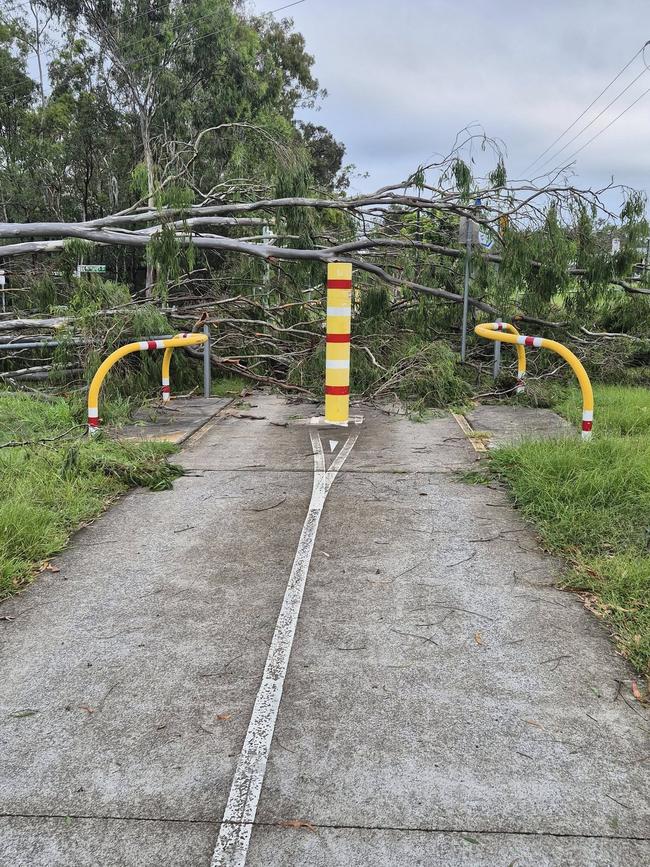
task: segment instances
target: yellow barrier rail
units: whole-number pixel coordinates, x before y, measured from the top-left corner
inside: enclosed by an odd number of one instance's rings
[[[171,360],[175,345],[168,343],[163,354],[161,377],[162,381],[161,386],[161,396],[164,403],[171,399],[170,374],[170,370]],[[175,335],[174,339],[179,338],[188,337],[186,333]]]
[[[475,326],[475,333],[479,336],[494,341],[500,341],[517,346],[517,351],[526,353],[524,347],[531,347],[548,349],[560,355],[571,367],[577,378],[581,388],[583,401],[582,426],[582,438],[586,440],[590,439],[592,434],[594,401],[591,383],[584,367],[578,358],[565,346],[553,340],[534,336],[520,335],[513,326],[506,327],[508,323],[485,323]],[[514,333],[508,333],[510,329],[514,329]],[[521,360],[519,364],[521,370]]]
[[[164,400],[165,357],[166,359],[166,367],[167,387],[169,387],[169,365],[173,348],[205,343],[208,339],[207,334],[192,333],[194,334],[181,334],[171,338],[152,340],[139,341],[124,345],[116,350],[103,361],[91,381],[88,394],[88,431],[91,436],[97,433],[100,423],[98,408],[100,390],[106,376],[115,363],[125,356],[134,352],[161,349],[166,350],[163,360],[163,398]]]
[[[524,392],[525,388],[526,364],[526,356],[524,347],[518,343],[514,345],[517,351],[518,363],[517,379],[515,393],[520,394]],[[521,335],[515,326],[509,323],[501,322],[491,323],[489,326],[500,332],[506,332],[517,336]]]

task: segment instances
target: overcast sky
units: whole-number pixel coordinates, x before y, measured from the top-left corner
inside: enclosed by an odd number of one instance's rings
[[[526,167],[579,115],[650,37],[650,0],[545,0],[535,3],[509,0],[307,0],[279,15],[291,15],[316,60],[315,72],[329,94],[317,113],[306,112],[307,117],[328,127],[347,147],[346,159],[370,176],[353,180],[354,189],[366,191],[403,179],[419,165],[449,150],[459,130],[475,121],[489,134],[506,142],[508,175],[521,178]],[[576,157],[576,183],[601,187],[611,180],[648,191],[650,184],[650,93]],[[558,165],[650,87],[648,72],[552,163]],[[551,155],[580,130],[644,68],[641,55],[597,104],[547,156]],[[266,12],[282,4],[276,0],[255,0],[256,9]],[[650,65],[650,45],[645,58]]]

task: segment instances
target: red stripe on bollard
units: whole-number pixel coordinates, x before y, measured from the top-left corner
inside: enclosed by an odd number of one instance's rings
[[[585,431],[590,431],[592,430],[593,422],[591,421],[583,421],[582,424],[582,430]]]
[[[327,281],[327,288],[340,289],[352,289],[352,280],[338,280],[334,279]]]
[[[351,336],[350,334],[338,334],[328,334],[326,337],[326,343],[343,343],[350,342]]]
[[[88,417],[88,425],[92,427],[98,427],[100,423],[100,419],[96,417]]]
[[[325,394],[342,396],[349,395],[350,391],[349,386],[333,386],[325,385]]]
[[[161,390],[163,394],[164,393],[170,393],[171,389],[170,390],[170,386],[163,386]]]

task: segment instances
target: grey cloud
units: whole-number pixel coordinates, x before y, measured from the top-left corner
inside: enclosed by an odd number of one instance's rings
[[[578,0],[549,0],[536,4],[510,0],[473,0],[463,3],[450,0],[309,0],[289,11],[316,59],[316,73],[330,94],[315,117],[348,145],[347,158],[372,176],[356,183],[367,189],[397,180],[437,152],[447,152],[458,131],[471,121],[479,121],[489,135],[503,139],[508,147],[510,172],[517,175],[571,123],[650,35],[650,17],[648,0]],[[576,181],[584,185],[603,186],[613,174],[616,181],[645,189],[650,185],[646,167],[650,144],[650,94],[578,156]],[[557,159],[561,162],[650,85],[650,74],[646,75],[587,133]],[[608,100],[642,68],[640,58],[634,70],[608,93]],[[256,0],[260,10],[273,8],[271,0]]]

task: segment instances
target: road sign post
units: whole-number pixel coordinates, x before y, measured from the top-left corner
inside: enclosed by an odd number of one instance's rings
[[[501,365],[501,341],[494,341],[494,354],[493,375],[493,379],[496,380],[500,373]],[[500,318],[496,320],[497,325],[502,325],[502,320]]]
[[[465,242],[466,240],[466,253],[464,275],[463,309],[461,343],[461,360],[463,363],[466,359],[467,328],[469,301],[469,287],[471,268],[472,236],[472,221],[466,217],[465,223],[466,231]]]
[[[203,328],[204,333],[207,337],[203,347],[204,385],[204,397],[208,399],[211,395],[211,333],[209,324],[205,324]]]
[[[350,346],[351,332],[351,312],[352,264],[329,263],[327,267],[326,365],[325,378],[325,421],[346,425],[349,419]]]

